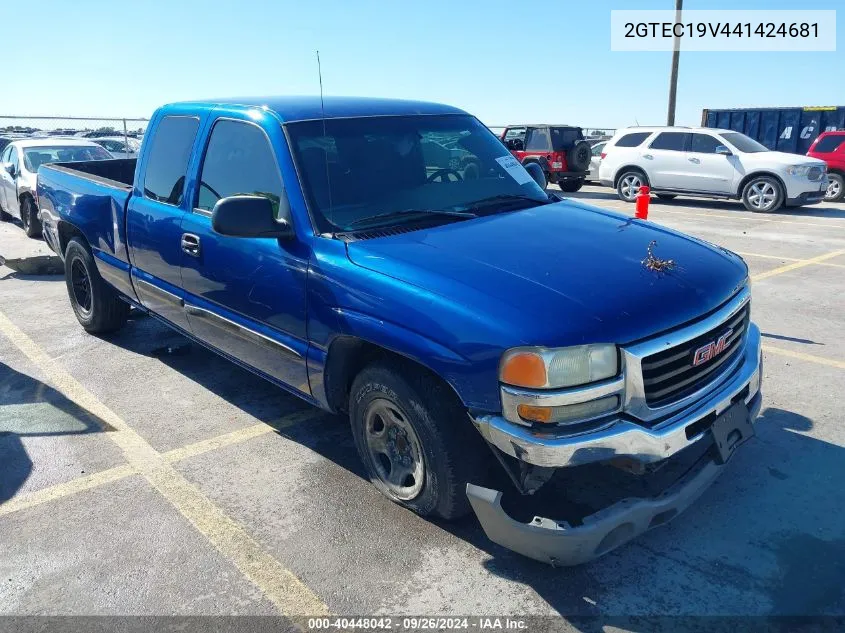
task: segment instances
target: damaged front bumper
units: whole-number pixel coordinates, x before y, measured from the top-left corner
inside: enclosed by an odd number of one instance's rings
[[[732,375],[702,400],[651,429],[623,419],[592,433],[553,436],[511,424],[497,418],[476,419],[477,428],[492,446],[524,463],[547,467],[569,467],[628,458],[643,464],[656,464],[695,447],[709,447],[686,473],[657,495],[624,498],[581,519],[580,524],[537,516],[528,524],[512,518],[502,506],[503,492],[471,484],[466,485],[468,498],[488,538],[500,545],[534,559],[557,566],[573,566],[593,560],[652,528],[667,522],[684,510],[710,486],[725,468],[724,462],[738,445],[748,439],[761,406],[760,378],[761,366],[760,330],[751,323],[741,363]],[[728,450],[723,447],[730,439],[735,445]]]

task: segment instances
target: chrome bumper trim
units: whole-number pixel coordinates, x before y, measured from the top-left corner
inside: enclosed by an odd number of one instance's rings
[[[728,408],[735,397],[748,387],[744,402],[749,403],[760,390],[761,339],[759,328],[752,322],[749,327],[744,348],[737,367],[720,377],[722,383],[696,402],[649,429],[622,418],[611,418],[600,428],[577,434],[563,434],[559,428],[551,432],[515,425],[499,415],[482,416],[473,420],[479,431],[485,439],[508,455],[534,465],[548,467],[566,467],[610,459],[615,456],[625,455],[646,463],[660,461],[669,457],[700,439],[704,432],[687,439],[686,428],[712,413],[719,414]]]

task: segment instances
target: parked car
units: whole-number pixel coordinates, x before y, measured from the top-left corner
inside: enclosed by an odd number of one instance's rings
[[[92,137],[92,141],[108,150],[110,154],[116,158],[136,158],[140,147],[140,142],[131,137],[115,136],[111,137]]]
[[[38,169],[43,164],[54,162],[68,162],[112,159],[112,156],[104,149],[94,143],[82,140],[49,138],[16,140],[8,144],[0,157],[0,220],[9,221],[14,217],[20,218],[26,234],[30,237],[36,237],[42,234],[35,194]]]
[[[833,202],[842,200],[845,195],[845,130],[841,131],[832,131],[823,133],[812,143],[807,155],[822,160],[827,164],[829,181],[825,195],[825,200]]]
[[[591,145],[591,156],[589,170],[586,179],[588,181],[595,182],[599,182],[599,167],[601,162],[603,150],[607,143],[604,139],[603,141],[595,142]]]
[[[548,182],[559,185],[564,192],[574,192],[580,189],[588,173],[590,161],[590,146],[584,139],[582,128],[573,126],[540,124],[511,126],[507,127],[501,137],[506,146],[523,165],[534,162],[542,167]]]
[[[601,184],[615,187],[621,200],[633,203],[641,185],[649,185],[658,198],[671,199],[679,195],[687,195],[717,198],[740,199],[748,210],[755,212],[772,212],[783,206],[797,206],[818,203],[823,199],[828,186],[825,161],[770,150],[740,132],[708,128],[658,127],[637,127],[620,130],[605,146],[599,172]]]
[[[491,540],[529,556],[555,564],[576,564],[594,558],[678,514],[714,481],[738,446],[751,435],[760,404],[760,331],[750,320],[749,272],[741,257],[682,234],[545,193],[538,164],[524,168],[476,118],[454,107],[418,102],[364,99],[285,97],[165,105],[154,114],[139,159],[47,165],[39,172],[38,189],[46,242],[64,261],[69,303],[84,330],[104,334],[124,326],[131,306],[155,315],[183,333],[315,406],[349,416],[354,442],[369,478],[386,497],[422,515],[454,519],[473,509]],[[619,487],[616,498],[577,517],[548,516],[532,506],[555,474],[588,463],[615,474],[627,467],[637,484],[637,495]],[[453,165],[451,152],[426,154],[422,145],[433,139],[472,154],[480,167],[477,178],[464,178]],[[657,491],[650,474],[676,474]],[[527,504],[514,517],[502,498]]]

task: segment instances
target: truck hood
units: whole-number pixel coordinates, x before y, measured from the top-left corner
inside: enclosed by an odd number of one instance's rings
[[[501,316],[519,314],[511,329],[526,344],[567,345],[582,342],[628,343],[692,321],[722,305],[747,282],[747,268],[741,258],[724,249],[659,226],[577,203],[572,200],[390,236],[352,242],[347,245],[348,258],[357,265],[387,275],[459,304],[462,309],[490,311],[504,305]],[[666,272],[656,272],[644,264],[652,240],[654,256],[675,262]]]

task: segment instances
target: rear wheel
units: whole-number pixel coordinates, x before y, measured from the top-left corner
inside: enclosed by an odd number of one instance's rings
[[[845,180],[841,174],[835,173],[829,173],[829,183],[825,195],[825,201],[832,202],[836,202],[842,199],[845,194]]]
[[[354,379],[350,394],[350,423],[355,445],[371,481],[385,496],[423,516],[433,515],[448,519],[460,517],[471,510],[465,491],[467,482],[478,483],[484,472],[485,457],[489,454],[480,436],[472,426],[463,407],[448,387],[423,371],[399,360],[383,360],[368,366]]]
[[[617,194],[620,199],[627,202],[635,202],[640,187],[649,184],[644,174],[639,171],[627,171],[621,175],[617,182]]]
[[[784,199],[783,189],[779,182],[774,178],[770,176],[759,176],[751,179],[744,187],[742,193],[742,200],[746,208],[750,211],[760,213],[767,213],[775,211],[782,206]]]
[[[92,255],[84,243],[76,237],[68,243],[65,254],[65,270],[66,284],[71,305],[80,324],[90,333],[104,333],[117,330],[125,324],[130,312],[130,305],[119,298],[116,292],[101,279]]]
[[[559,185],[562,191],[567,192],[575,192],[581,189],[584,183],[584,179],[572,179],[568,180],[564,180],[560,181]]]
[[[21,201],[21,219],[24,230],[27,236],[32,238],[36,238],[40,236],[42,231],[42,226],[38,216],[36,206],[31,196],[25,195]]]

